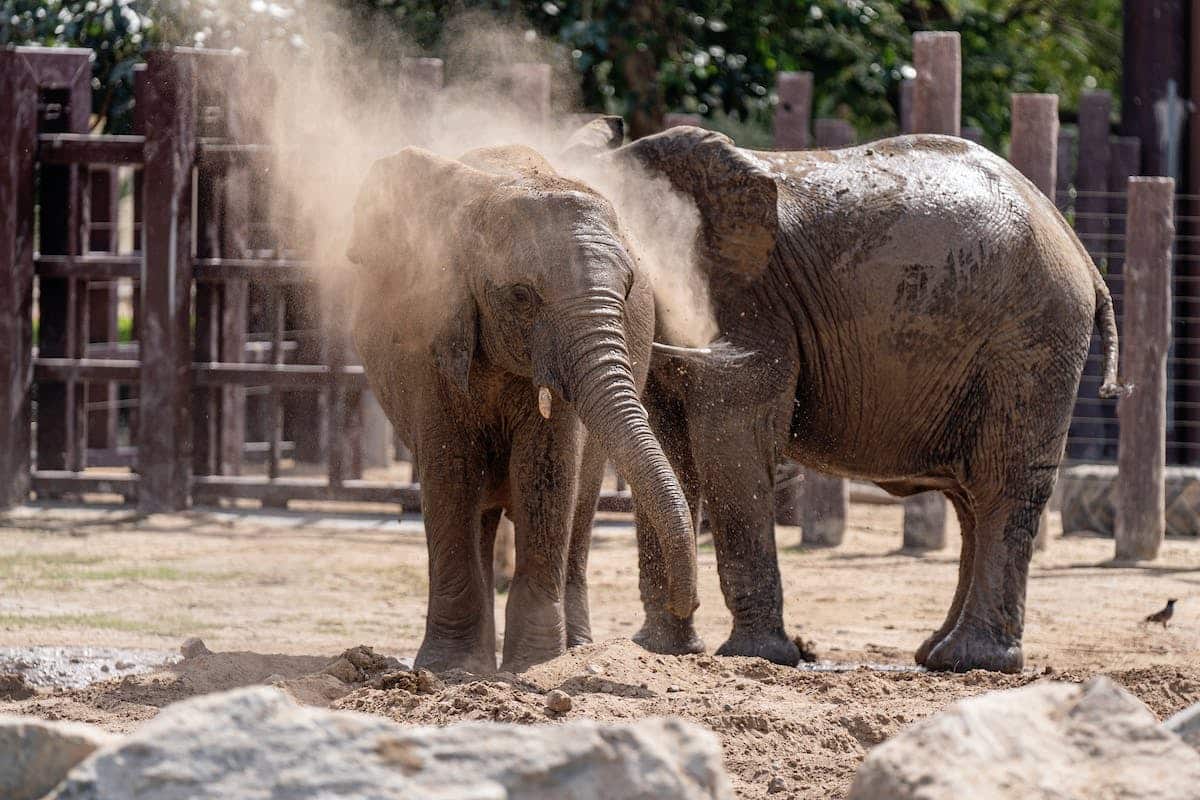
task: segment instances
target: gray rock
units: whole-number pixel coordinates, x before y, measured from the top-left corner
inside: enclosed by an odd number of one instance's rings
[[[183,642],[180,648],[181,654],[184,660],[212,654],[200,637],[190,637]]]
[[[557,725],[522,726],[486,722],[462,723],[443,728],[401,726],[381,717],[298,706],[276,688],[251,687],[220,694],[208,695],[172,705],[129,737],[100,751],[74,769],[52,797],[56,800],[195,800],[248,797],[302,800],[427,798],[433,800],[530,800],[547,797],[600,798],[732,798],[715,735],[697,726],[675,719],[648,719],[624,725],[604,725],[586,720]]]
[[[565,713],[571,711],[573,704],[573,699],[569,694],[559,689],[555,689],[547,693],[545,701],[546,708],[552,712],[557,713]]]
[[[0,798],[7,800],[35,800],[42,797],[59,783],[72,768],[96,750],[114,740],[111,735],[97,728],[79,723],[52,722],[30,717],[6,716],[0,718]]]
[[[1196,750],[1200,752],[1200,702],[1177,713],[1164,722],[1164,726],[1181,737],[1186,742]]]
[[[947,800],[966,797],[994,800],[1060,800],[1067,798],[1102,797],[1106,800],[1195,800],[1200,782],[1200,756],[1161,724],[1145,705],[1103,675],[1082,684],[1047,682],[966,699],[902,732],[869,752],[856,776],[847,800]]]

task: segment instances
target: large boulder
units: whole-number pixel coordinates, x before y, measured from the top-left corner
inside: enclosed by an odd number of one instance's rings
[[[56,786],[72,768],[99,748],[113,740],[110,734],[91,726],[78,723],[52,722],[31,717],[12,716],[0,718],[0,798],[7,800],[35,800],[42,797]]]
[[[475,800],[514,800],[540,798],[732,798],[716,736],[700,727],[674,719],[647,719],[625,725],[604,725],[584,720],[561,724],[526,726],[479,722],[439,728],[402,726],[380,717],[299,706],[277,689],[252,687],[173,704],[135,733],[96,754],[74,769],[52,797],[58,800],[185,800],[255,797],[385,800],[412,798]]]
[[[1182,710],[1164,722],[1164,726],[1181,737],[1186,742],[1200,753],[1200,702]]]
[[[1025,687],[973,697],[911,727],[871,751],[858,771],[848,800],[937,800],[968,797],[982,800],[1058,800],[1092,797],[1108,800],[1196,800],[1200,791],[1200,756],[1164,727],[1143,703],[1102,675],[1083,684],[1042,682]]]

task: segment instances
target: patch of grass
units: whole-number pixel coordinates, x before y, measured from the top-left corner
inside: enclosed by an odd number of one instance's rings
[[[11,581],[23,586],[40,585],[61,585],[81,581],[191,581],[203,583],[226,583],[244,579],[246,573],[234,572],[209,572],[180,569],[169,565],[143,565],[115,563],[102,557],[63,553],[18,553],[0,557],[0,581]]]
[[[213,627],[188,616],[162,617],[150,621],[135,620],[104,613],[77,613],[57,615],[0,613],[0,628],[13,629],[49,628],[82,628],[176,636],[208,630]]]

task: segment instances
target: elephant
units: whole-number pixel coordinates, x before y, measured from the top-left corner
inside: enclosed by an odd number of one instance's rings
[[[636,162],[694,201],[702,221],[696,243],[698,269],[708,283],[721,346],[741,352],[736,364],[712,359],[713,348],[657,344],[644,399],[654,430],[668,454],[693,510],[702,499],[713,533],[721,587],[733,626],[717,654],[756,656],[795,665],[799,652],[785,632],[773,523],[775,466],[781,456],[824,473],[872,481],[898,497],[935,489],[950,499],[963,532],[957,584],[945,622],[917,648],[915,660],[929,669],[1019,671],[1023,665],[1022,639],[1028,566],[1039,517],[1053,489],[1093,328],[1098,327],[1103,346],[1103,397],[1116,397],[1128,390],[1117,378],[1117,335],[1111,298],[1099,271],[1051,201],[1005,160],[962,138],[930,135],[904,136],[833,151],[759,152],[738,148],[725,136],[697,128],[677,127],[600,155],[613,168]],[[692,621],[667,613],[662,553],[652,510],[638,505],[637,526],[644,625],[634,638],[646,648],[663,653],[701,652],[704,648]]]
[[[354,268],[352,330],[370,385],[417,463],[429,560],[428,614],[415,665],[435,670],[461,668],[481,674],[496,671],[492,548],[502,512],[515,527],[516,562],[507,604],[501,670],[518,672],[591,640],[587,600],[586,568],[590,531],[607,457],[616,466],[661,532],[668,612],[685,618],[697,607],[695,538],[686,500],[639,398],[647,376],[655,320],[652,290],[608,200],[586,186],[559,176],[537,152],[521,146],[478,149],[452,160],[412,146],[374,162],[359,188],[347,256]]]

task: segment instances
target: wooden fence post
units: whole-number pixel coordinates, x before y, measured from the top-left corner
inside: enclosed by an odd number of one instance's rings
[[[918,32],[913,35],[913,61],[917,72],[913,108],[915,133],[940,134],[959,136],[961,129],[961,64],[960,37],[957,32]]]
[[[843,542],[849,503],[849,493],[848,482],[843,478],[827,475],[811,470],[805,470],[801,491],[801,544],[816,546],[837,546]]]
[[[1078,135],[1077,129],[1060,128],[1057,149],[1055,205],[1061,209],[1067,208],[1069,202],[1068,193],[1074,182],[1075,174],[1075,157]]]
[[[38,96],[34,76],[16,50],[0,48],[0,439],[4,444],[0,448],[0,510],[27,500],[30,484],[32,341],[33,245],[36,133]]]
[[[1165,533],[1165,494],[1164,477],[1167,385],[1166,363],[1171,331],[1171,293],[1174,185],[1172,178],[1132,177],[1128,184],[1127,241],[1126,245],[1124,315],[1120,357],[1124,379],[1134,384],[1134,391],[1118,402],[1119,433],[1115,544],[1117,561],[1156,559]]]
[[[775,148],[781,150],[800,150],[809,148],[809,131],[811,115],[813,90],[813,74],[809,72],[779,72],[776,76],[776,91],[778,99],[774,115],[773,135]]]
[[[847,120],[827,118],[820,118],[813,121],[815,146],[824,149],[831,149],[849,146],[854,144],[856,139],[856,133],[852,125]]]
[[[195,105],[195,64],[183,51],[156,50],[148,53],[145,120],[146,131],[144,177],[144,247],[141,283],[142,314],[139,434],[138,438],[139,506],[145,512],[177,510],[187,507],[191,480],[191,349],[190,322],[192,271],[192,171],[195,159],[196,110]]]
[[[1058,116],[1058,96],[1054,94],[1034,94],[1014,93],[1011,98],[1012,116],[1010,162],[1053,202],[1056,188],[1059,121]]]
[[[913,35],[914,65],[917,71],[913,93],[913,125],[915,133],[933,133],[957,136],[961,133],[961,58],[959,33],[951,32],[918,32]],[[939,491],[919,493],[904,499],[903,547],[907,549],[939,549],[945,546],[946,499]]]
[[[906,78],[901,81],[899,85],[898,101],[899,105],[899,126],[901,134],[911,134],[915,132],[914,113],[914,99],[916,82],[915,78]]]

